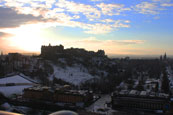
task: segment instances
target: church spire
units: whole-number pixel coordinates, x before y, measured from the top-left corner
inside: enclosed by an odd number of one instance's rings
[[[168,59],[167,58],[166,51],[164,55],[164,60]]]

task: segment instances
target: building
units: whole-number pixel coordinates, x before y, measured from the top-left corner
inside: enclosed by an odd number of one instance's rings
[[[59,54],[63,53],[64,49],[64,46],[61,45],[57,46],[51,46],[49,43],[49,46],[42,46],[41,49],[41,56],[46,59],[51,59],[55,57]]]
[[[49,87],[36,86],[36,87],[29,88],[25,89],[24,90],[23,98],[28,99],[32,101],[36,100],[45,101],[49,101],[53,103],[57,103],[59,105],[67,105],[79,107],[83,107],[93,100],[93,96],[92,93],[89,92],[84,90],[70,90],[63,87],[57,88],[54,90]]]
[[[22,59],[22,55],[19,53],[8,53],[9,61],[18,61]]]
[[[143,91],[132,90],[130,91],[126,90],[122,90],[119,92],[114,92],[112,95],[112,105],[113,109],[121,108],[122,109],[134,109],[147,110],[151,111],[160,110],[165,111],[169,110],[171,101],[170,100],[170,96],[168,94],[160,93],[151,92]]]
[[[167,56],[165,51],[164,58],[163,56],[164,60],[167,60]]]
[[[91,101],[93,100],[93,98],[92,94],[87,91],[83,90],[67,90],[65,91],[57,89],[56,90],[54,94],[54,102],[63,103],[67,103],[80,107],[84,107],[85,105],[86,104]]]
[[[50,89],[50,87],[44,87],[36,86],[38,87],[33,87],[24,89],[23,99],[24,98],[32,100],[39,100],[42,101],[40,100],[47,101],[52,101],[53,95],[53,93]]]
[[[98,56],[105,56],[105,54],[104,50],[98,50],[97,53]]]
[[[64,49],[64,46],[63,45],[55,46],[51,46],[50,44],[47,46],[42,46],[41,49],[41,57],[46,58],[44,59],[56,60],[58,58],[67,58],[75,56],[78,57],[94,57],[92,56],[100,57],[104,57],[105,55],[105,54],[104,50],[98,50],[97,52],[89,51],[84,50],[86,49],[80,48],[72,48]]]

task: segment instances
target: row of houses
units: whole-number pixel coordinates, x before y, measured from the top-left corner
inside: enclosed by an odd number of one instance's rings
[[[112,107],[115,109],[119,108],[124,109],[139,109],[153,111],[157,110],[168,111],[170,108],[171,103],[171,99],[169,95],[164,93],[159,93],[143,91],[131,90],[123,90],[119,92],[114,92],[112,95]]]
[[[24,89],[23,98],[31,101],[38,100],[42,101],[55,103],[59,105],[69,105],[83,108],[84,107],[93,100],[93,94],[91,92],[84,90],[70,90],[63,87],[59,88],[53,89],[50,87],[37,86],[33,87]]]

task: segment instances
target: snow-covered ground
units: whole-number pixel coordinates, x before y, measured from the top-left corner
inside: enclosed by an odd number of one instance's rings
[[[54,72],[53,76],[59,79],[61,79],[67,82],[71,83],[75,85],[80,85],[81,83],[93,78],[95,77],[91,75],[90,75],[86,69],[87,68],[82,67],[84,66],[79,66],[75,65],[77,66],[63,68],[53,65],[54,71]]]
[[[17,83],[21,84],[19,83],[25,84],[26,82],[26,85],[22,85],[10,86],[0,86],[0,92],[4,94],[5,96],[9,97],[13,95],[14,94],[22,94],[22,93],[25,88],[32,87],[32,83],[34,83],[18,75],[15,75],[10,77],[0,79],[0,84],[13,83],[17,84]]]

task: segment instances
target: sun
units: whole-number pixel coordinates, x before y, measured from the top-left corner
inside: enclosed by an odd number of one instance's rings
[[[49,42],[49,41],[45,39],[42,35],[42,27],[41,27],[38,25],[26,25],[22,26],[18,27],[20,28],[10,29],[5,30],[9,33],[13,34],[15,36],[13,36],[7,39],[9,39],[9,45],[10,45],[24,51],[29,52],[36,52],[36,53],[40,52],[41,45],[43,45],[47,42]]]
[[[19,48],[20,49],[31,52],[39,52],[40,50],[41,45],[43,44],[43,40],[40,36],[38,31],[29,30],[25,29],[27,30],[23,30],[19,33],[16,33],[16,36],[12,38],[14,39],[11,40],[12,45],[13,45]]]

